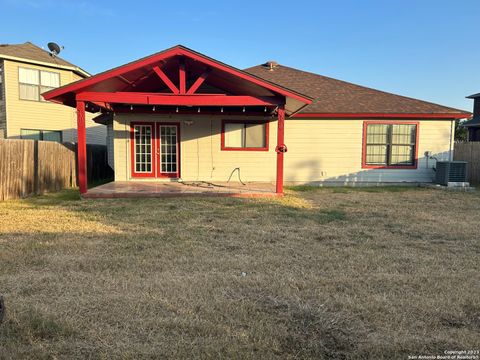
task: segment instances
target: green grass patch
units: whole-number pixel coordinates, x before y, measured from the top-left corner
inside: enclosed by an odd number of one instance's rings
[[[320,213],[323,217],[324,222],[341,221],[348,219],[345,211],[337,209],[322,209],[324,210],[320,210]]]
[[[403,192],[417,190],[423,189],[414,185],[400,185],[378,186],[325,186],[303,185],[297,185],[295,186],[290,186],[286,187],[286,189],[297,192],[309,192],[322,191],[329,190],[335,193],[362,192],[380,193],[383,192]]]
[[[28,341],[49,340],[72,336],[75,334],[74,328],[63,321],[57,319],[53,316],[45,314],[38,309],[30,308],[25,311],[20,312],[10,311],[9,307],[13,306],[9,304],[6,307],[8,312],[3,324],[0,325],[0,338],[9,338],[13,340],[19,340],[23,339]]]

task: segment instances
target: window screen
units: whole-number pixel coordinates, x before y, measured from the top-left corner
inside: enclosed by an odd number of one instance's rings
[[[59,75],[60,74],[51,72],[41,71],[40,76],[41,74],[40,89],[40,94],[58,87],[60,86],[60,82]],[[42,96],[41,97],[41,101],[45,101]]]
[[[224,148],[236,148],[240,149],[245,148],[257,148],[261,149],[266,147],[266,123],[253,123],[231,122],[224,122]]]
[[[41,132],[40,130],[22,129],[21,130],[21,137],[22,139],[41,140]]]
[[[415,156],[417,124],[367,124],[365,144],[365,161],[366,165],[395,166],[411,166],[415,164]]]
[[[46,141],[62,142],[62,132],[60,131],[45,130],[29,129],[21,129],[21,139],[41,140]]]
[[[60,86],[60,74],[58,73],[47,71],[41,71],[36,69],[24,68],[19,67],[19,98],[25,100],[44,101],[43,97],[40,94]]]

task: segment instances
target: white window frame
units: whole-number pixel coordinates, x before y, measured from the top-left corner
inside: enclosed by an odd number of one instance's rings
[[[48,102],[42,98],[41,93],[54,89],[61,86],[61,77],[59,72],[43,70],[34,68],[18,66],[18,94],[19,100],[31,101],[44,102]],[[21,69],[28,70],[32,70],[38,72],[38,83],[36,84],[28,83],[24,83],[20,81],[20,73]],[[38,98],[34,99],[22,98],[21,95],[21,85],[36,86],[38,91]],[[54,87],[42,85],[42,73],[47,73],[56,75],[58,78],[58,86]]]

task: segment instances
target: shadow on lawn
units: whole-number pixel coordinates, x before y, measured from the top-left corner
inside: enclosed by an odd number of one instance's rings
[[[118,219],[119,215],[125,221],[135,220],[140,211],[151,209],[150,214],[147,210],[147,217],[157,212],[181,213],[185,212],[200,215],[215,211],[222,217],[222,213],[238,212],[249,213],[257,211],[265,211],[275,218],[285,217],[289,222],[301,219],[313,221],[319,224],[325,224],[330,222],[347,220],[347,215],[344,210],[337,208],[318,208],[308,201],[300,198],[292,191],[283,198],[263,199],[248,199],[213,197],[202,197],[156,198],[121,199],[102,199],[82,200],[77,190],[71,189],[20,200],[31,207],[37,208],[53,206],[57,206],[68,210],[81,212],[86,215],[100,214],[105,221]],[[297,191],[314,191],[322,188],[314,187],[314,189],[303,190],[291,189]],[[159,226],[155,222],[153,226]]]

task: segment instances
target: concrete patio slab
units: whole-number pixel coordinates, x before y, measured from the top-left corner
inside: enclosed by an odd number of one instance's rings
[[[128,182],[112,182],[89,189],[87,193],[82,195],[83,198],[153,198],[187,196],[205,196],[228,197],[253,198],[262,197],[274,197],[283,195],[275,193],[275,185],[271,183],[246,183],[245,185],[238,183],[217,182],[213,183],[202,181],[187,182],[177,181],[162,182],[144,181],[130,181]]]

